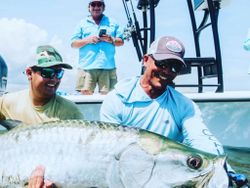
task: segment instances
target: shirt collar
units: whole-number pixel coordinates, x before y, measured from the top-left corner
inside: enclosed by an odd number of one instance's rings
[[[121,97],[122,101],[127,103],[151,101],[152,99],[147,95],[143,89],[140,84],[140,78],[142,77],[137,77],[130,79],[126,79],[118,83],[115,88],[116,94]]]

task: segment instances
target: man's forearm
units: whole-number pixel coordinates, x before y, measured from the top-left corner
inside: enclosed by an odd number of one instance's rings
[[[114,38],[113,39],[113,45],[119,47],[117,46],[121,46],[125,43],[124,42],[121,38],[116,37]]]
[[[80,48],[88,44],[89,43],[87,39],[79,39],[77,40],[76,40],[71,43],[71,47],[74,48]]]

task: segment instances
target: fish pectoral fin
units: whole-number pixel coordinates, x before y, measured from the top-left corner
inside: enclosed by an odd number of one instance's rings
[[[8,130],[10,130],[14,128],[23,123],[24,122],[17,120],[8,119],[4,120],[0,120],[0,125],[7,129]]]

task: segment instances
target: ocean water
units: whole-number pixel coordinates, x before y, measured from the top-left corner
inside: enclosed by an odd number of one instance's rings
[[[250,111],[250,101],[238,101],[234,102],[230,101],[231,102],[199,102],[197,103],[200,108],[204,122],[210,130],[215,136],[223,145],[237,147],[250,148],[250,115],[249,117]]]
[[[232,167],[235,171],[236,173],[240,173],[246,175],[249,181],[250,181],[250,148],[245,148],[229,147],[225,146],[227,147],[224,147],[225,153],[227,154],[228,158],[227,160],[228,162]]]

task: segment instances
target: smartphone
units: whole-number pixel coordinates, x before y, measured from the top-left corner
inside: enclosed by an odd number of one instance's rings
[[[99,37],[101,37],[101,36],[106,34],[106,29],[100,29],[99,33]]]

